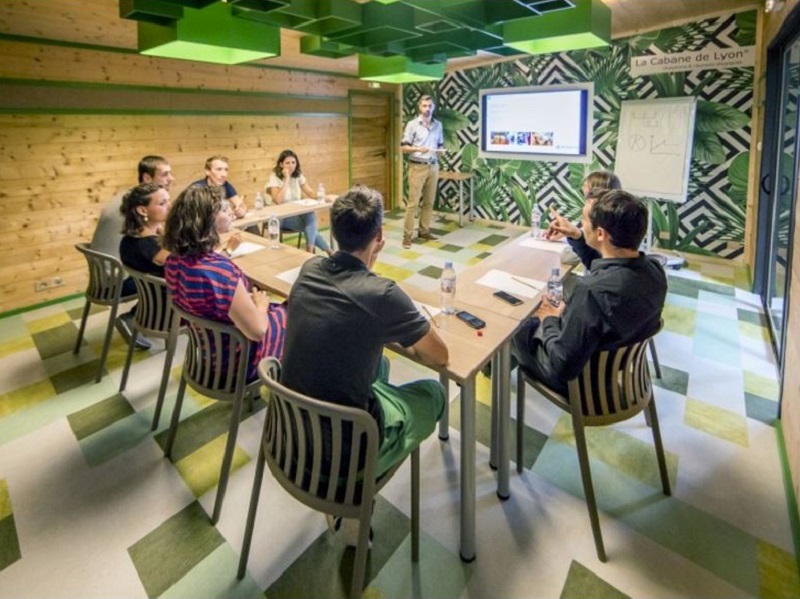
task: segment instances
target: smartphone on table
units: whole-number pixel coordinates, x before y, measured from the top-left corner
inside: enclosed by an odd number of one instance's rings
[[[494,296],[509,304],[513,306],[519,305],[523,303],[520,299],[504,291],[500,290],[493,293]]]
[[[474,315],[466,311],[463,310],[456,313],[456,317],[463,321],[467,324],[473,328],[477,329],[481,329],[485,327],[486,323],[481,319]]]

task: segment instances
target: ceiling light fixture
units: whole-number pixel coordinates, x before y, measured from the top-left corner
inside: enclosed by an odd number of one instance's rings
[[[183,17],[165,25],[139,21],[138,26],[138,46],[140,53],[146,55],[224,64],[236,64],[280,55],[280,28],[248,20],[235,18],[231,13],[231,5],[224,3],[216,3],[201,9],[183,8]]]
[[[600,0],[575,0],[575,8],[550,12],[541,15],[507,22],[503,27],[503,41],[506,46],[531,54],[552,53],[610,45],[611,35],[611,10]]]

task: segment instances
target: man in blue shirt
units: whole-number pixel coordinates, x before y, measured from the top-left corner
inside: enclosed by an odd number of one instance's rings
[[[419,116],[407,123],[401,142],[401,149],[404,154],[409,154],[408,177],[408,195],[405,213],[403,247],[409,249],[411,244],[417,207],[421,202],[421,211],[419,221],[419,238],[423,240],[436,240],[430,231],[434,200],[436,193],[439,172],[438,155],[444,152],[443,128],[441,122],[433,118],[435,105],[431,96],[423,95],[418,102]]]

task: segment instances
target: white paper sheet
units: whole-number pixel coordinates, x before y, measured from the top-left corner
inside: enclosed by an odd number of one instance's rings
[[[293,285],[297,278],[299,274],[301,267],[297,267],[292,269],[285,271],[277,275],[277,278],[290,284]]]
[[[523,241],[520,242],[520,246],[548,251],[560,254],[566,246],[565,242],[559,241],[537,240],[527,236]]]
[[[479,284],[498,290],[502,290],[515,295],[527,298],[532,298],[539,294],[540,291],[546,287],[546,283],[538,280],[516,276],[504,271],[493,269],[476,281]]]
[[[294,202],[296,203],[303,206],[315,206],[320,204],[321,203],[317,200],[313,199],[301,199]]]
[[[440,308],[427,304],[419,302],[412,300],[415,306],[418,310],[425,318],[429,320],[437,316],[441,312]]]
[[[255,252],[262,250],[267,249],[267,246],[256,243],[246,241],[242,241],[239,245],[231,254],[231,258],[236,258]]]

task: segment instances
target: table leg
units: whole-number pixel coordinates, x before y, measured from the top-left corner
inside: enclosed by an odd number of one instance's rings
[[[470,180],[470,191],[469,214],[469,218],[470,222],[474,221],[474,179],[475,175],[473,173],[473,177]]]
[[[492,374],[491,379],[491,407],[490,412],[491,416],[490,421],[490,448],[489,465],[493,470],[497,470],[498,458],[498,403],[495,398],[500,397],[499,383],[500,379],[498,375],[499,371],[499,352],[493,355],[491,361]]]
[[[497,353],[497,370],[493,370],[493,376],[497,376],[497,396],[493,396],[492,404],[497,404],[497,454],[498,484],[497,495],[502,501],[510,498],[510,465],[509,442],[510,404],[510,342],[506,340]]]
[[[473,376],[461,384],[461,456],[460,517],[461,539],[460,556],[463,562],[471,562],[475,559],[476,509],[476,433],[475,420],[476,416],[475,395],[475,377]]]
[[[463,180],[459,180],[459,209],[458,218],[459,226],[463,228]]]

